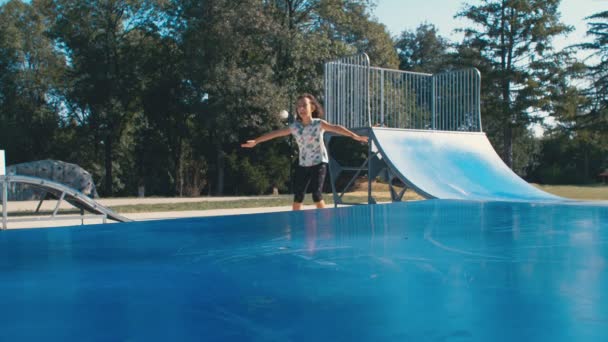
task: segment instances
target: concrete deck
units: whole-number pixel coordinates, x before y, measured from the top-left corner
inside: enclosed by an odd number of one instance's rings
[[[58,215],[61,219],[50,220],[49,215],[43,216],[17,216],[11,215],[20,212],[34,212],[39,202],[35,201],[10,201],[6,207],[9,214],[9,220],[28,218],[26,222],[8,222],[8,229],[39,228],[97,224],[104,223],[101,217],[88,218],[84,220],[74,215]],[[135,221],[157,220],[178,218],[212,216],[233,215],[287,211],[291,210],[291,206],[244,208],[183,211],[150,212],[140,213],[126,213],[122,215]],[[98,199],[99,204],[108,207],[123,205],[153,204],[168,203],[213,202],[258,199],[270,199],[277,198],[277,196],[261,196],[259,197],[208,197],[186,198],[114,198]],[[40,210],[53,211],[58,201],[53,200],[44,201]],[[60,209],[74,209],[69,203],[64,202],[60,205]],[[304,205],[303,210],[315,209],[314,205]],[[115,223],[115,221],[107,220],[106,223]]]

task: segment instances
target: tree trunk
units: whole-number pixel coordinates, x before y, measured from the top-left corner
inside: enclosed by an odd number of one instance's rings
[[[104,142],[105,150],[104,149],[105,155],[104,161],[105,167],[105,192],[106,196],[110,196],[113,194],[112,183],[113,185],[112,164],[112,152],[113,147],[112,138],[110,134],[108,134]]]
[[[217,195],[219,196],[223,195],[224,185],[224,170],[225,162],[224,153],[220,145],[218,145],[217,148]]]
[[[503,149],[504,161],[507,166],[512,169],[513,161],[513,143],[512,139],[513,127],[511,122],[506,122],[504,129],[504,144]]]
[[[511,43],[507,44],[507,40],[511,41],[512,36],[508,37],[509,32],[507,23],[508,21],[507,12],[507,2],[504,0],[501,3],[501,22],[500,45],[501,49],[500,53],[501,63],[501,69],[503,73],[502,86],[503,119],[505,123],[504,130],[503,159],[506,165],[512,169],[513,159],[513,149],[512,145],[513,125],[514,124],[512,114],[510,110],[510,85],[511,57],[512,45]]]
[[[507,166],[512,169],[513,159],[513,127],[515,123],[515,118],[511,112],[510,87],[510,83],[509,79],[503,79],[502,84],[502,104],[504,128],[504,136],[503,155],[504,161]]]
[[[183,159],[182,146],[182,139],[178,137],[178,140],[175,146],[175,155],[176,155],[174,172],[175,176],[176,183],[175,185],[176,189],[175,189],[179,197],[183,197],[183,177],[184,179],[183,170],[183,164],[182,157]]]
[[[584,148],[584,182],[587,183],[591,181],[592,181],[593,177],[590,173],[590,169],[589,165],[590,161],[589,152],[589,148]]]

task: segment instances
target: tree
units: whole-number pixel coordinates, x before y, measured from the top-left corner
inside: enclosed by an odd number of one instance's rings
[[[562,177],[579,182],[590,182],[596,179],[596,175],[608,167],[608,158],[604,157],[608,154],[608,31],[608,10],[587,17],[589,29],[586,34],[591,37],[592,41],[574,45],[572,49],[582,49],[591,53],[583,63],[576,63],[575,74],[578,86],[570,86],[565,89],[571,96],[560,96],[555,102],[559,105],[556,117],[558,124],[552,131],[553,140],[549,140],[546,144],[549,148],[552,141],[559,141],[568,146],[569,158],[573,160],[568,164],[578,166],[578,177],[572,177],[572,170],[565,169],[558,180],[563,181]]]
[[[118,180],[113,177],[115,145],[120,139],[126,124],[138,109],[140,87],[137,63],[137,53],[138,40],[145,34],[149,24],[155,20],[151,8],[155,5],[155,1],[137,0],[116,0],[83,2],[74,0],[39,0],[50,20],[49,32],[59,50],[63,52],[69,62],[69,85],[68,100],[80,115],[83,123],[89,126],[95,137],[95,145],[90,147],[96,150],[102,146],[105,175],[101,188],[105,195],[112,195],[114,191],[113,186]]]
[[[602,149],[600,144],[594,143],[587,137],[577,134],[573,136],[572,131],[560,129],[553,129],[541,139],[542,152],[538,167],[531,173],[531,180],[536,182],[548,184],[585,184],[598,182],[597,175],[604,170],[608,161],[606,157],[606,148]]]
[[[278,120],[277,112],[290,107],[298,93],[309,92],[321,97],[323,85],[323,62],[359,51],[371,51],[371,57],[380,62],[398,64],[390,39],[383,26],[371,20],[363,1],[320,0],[316,1],[294,0],[258,1],[248,0],[237,3],[225,0],[205,1],[184,1],[179,5],[181,18],[175,21],[184,25],[183,41],[192,81],[208,95],[208,100],[201,106],[198,121],[199,126],[209,133],[204,153],[215,176],[212,180],[217,194],[224,192],[226,169],[239,164],[225,158],[235,155],[258,160],[257,154],[262,155],[267,153],[266,148],[283,148],[278,146],[266,145],[244,155],[238,144],[241,140],[284,125]],[[260,177],[269,177],[272,172],[250,172]],[[272,158],[279,164],[285,161],[280,158]],[[262,180],[256,184],[266,184]],[[276,167],[286,167],[280,164]]]
[[[593,38],[592,42],[584,43],[577,46],[591,52],[591,56],[587,59],[592,63],[588,67],[587,79],[588,79],[590,86],[585,89],[585,94],[589,100],[586,112],[582,115],[577,116],[576,130],[585,131],[586,136],[592,136],[596,141],[600,143],[602,149],[608,152],[608,11],[604,11],[587,17],[588,23],[588,28],[587,35]]]
[[[17,0],[12,0],[0,6],[0,146],[7,151],[7,160],[16,163],[49,157],[54,133],[58,126],[62,94],[62,87],[60,77],[65,67],[65,62],[55,50],[51,40],[45,36],[45,25],[46,19],[35,4],[31,5]]]
[[[265,11],[269,13],[278,29],[275,34],[275,47],[277,63],[275,71],[279,76],[279,84],[287,86],[290,92],[290,103],[294,103],[296,95],[305,92],[320,96],[323,92],[323,63],[330,60],[366,51],[375,65],[392,68],[398,66],[398,60],[392,45],[392,41],[384,26],[373,19],[369,12],[370,1],[356,0],[268,0]]]
[[[324,61],[359,52],[368,52],[375,64],[391,67],[398,65],[386,28],[369,17],[369,0],[276,0],[272,1],[186,0],[97,0],[90,2],[70,0],[33,0],[30,6],[14,0],[2,6],[0,26],[0,133],[0,141],[18,152],[20,158],[54,155],[77,161],[103,180],[97,186],[105,196],[132,193],[140,183],[146,185],[152,193],[165,194],[196,195],[203,186],[217,194],[227,191],[263,192],[265,184],[283,188],[293,150],[286,140],[273,142],[255,151],[243,151],[238,144],[244,139],[285,125],[276,114],[292,105],[298,93],[311,92],[322,99]],[[248,175],[257,178],[247,186],[235,181]]]
[[[433,24],[425,23],[417,27],[415,32],[404,30],[394,43],[400,60],[399,69],[416,72],[435,73],[445,71],[450,68],[449,61],[449,52],[450,44],[448,40],[438,34],[437,29]]]
[[[189,74],[185,81],[205,97],[195,108],[193,122],[199,132],[207,133],[197,137],[198,141],[193,141],[195,155],[204,156],[211,173],[208,183],[215,193],[220,194],[224,192],[227,164],[225,159],[236,151],[241,152],[239,143],[245,138],[276,127],[280,124],[277,114],[285,106],[286,100],[285,91],[277,85],[273,69],[276,63],[272,43],[276,29],[264,11],[263,4],[258,1],[249,0],[238,3],[225,0],[205,1],[184,1],[179,4],[180,10],[176,23],[182,23],[183,30],[177,30],[184,54],[184,63],[189,66]]]
[[[500,108],[497,108],[502,134],[502,157],[507,165],[513,166],[513,150],[514,134],[521,131],[518,127],[525,127],[534,120],[534,116],[542,107],[547,98],[551,96],[547,80],[549,79],[547,63],[561,56],[554,53],[551,43],[554,37],[568,33],[573,29],[559,22],[560,14],[558,10],[560,0],[483,0],[480,5],[469,5],[456,15],[470,20],[476,25],[463,30],[465,34],[465,44],[478,49],[487,60],[491,61],[494,73],[485,76],[486,81],[489,76],[495,78],[499,89]]]

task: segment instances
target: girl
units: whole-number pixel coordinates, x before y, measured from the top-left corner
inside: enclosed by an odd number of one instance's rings
[[[323,139],[323,132],[327,131],[346,136],[363,143],[368,143],[368,137],[360,136],[340,125],[333,125],[321,119],[324,113],[323,109],[313,95],[304,94],[297,98],[297,119],[287,128],[276,130],[261,136],[253,140],[249,140],[240,146],[247,148],[252,148],[262,142],[291,134],[294,136],[299,148],[299,164],[295,173],[295,182],[293,210],[300,210],[309,182],[312,187],[313,200],[317,208],[324,208],[325,204],[322,195],[322,189],[327,171],[328,155]]]

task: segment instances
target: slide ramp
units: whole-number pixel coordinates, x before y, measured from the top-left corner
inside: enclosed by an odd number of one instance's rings
[[[10,186],[10,184],[26,184],[40,189],[55,196],[60,201],[64,200],[79,209],[85,210],[95,214],[105,215],[109,219],[119,222],[128,222],[132,220],[118,214],[110,209],[103,206],[93,199],[74,189],[59,183],[44,179],[35,177],[16,175],[12,175],[8,176],[0,176],[0,183],[4,186]]]
[[[473,132],[432,131],[380,128],[372,128],[373,142],[391,171],[408,186],[427,198],[470,200],[527,201],[564,201],[565,199],[542,191],[523,180],[508,167],[497,154],[484,133]]]

